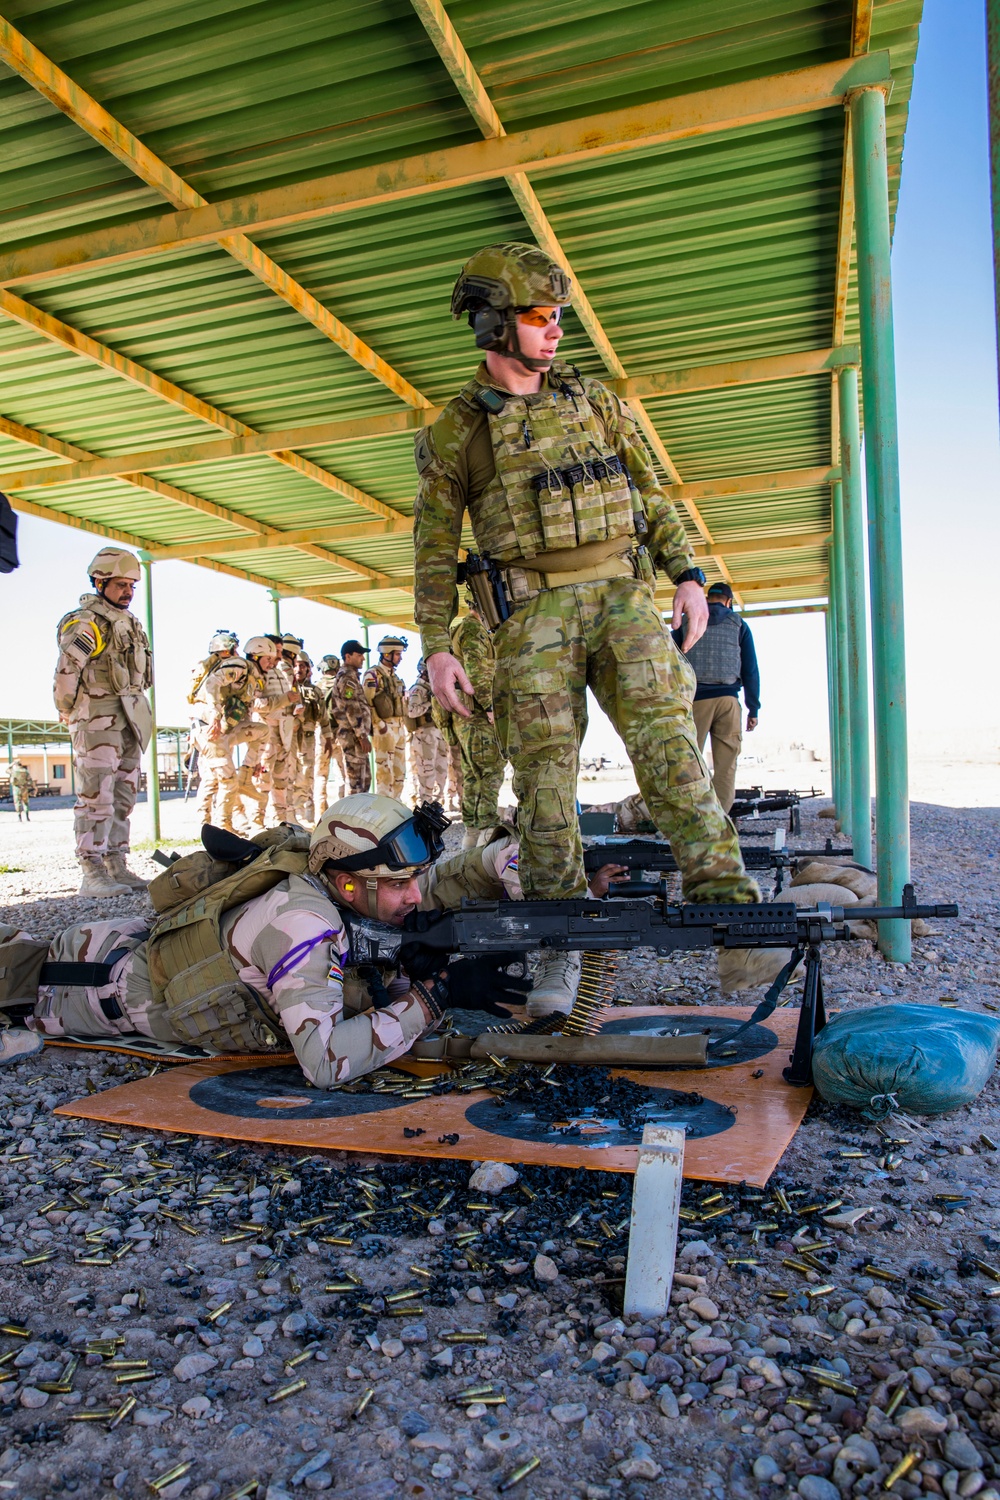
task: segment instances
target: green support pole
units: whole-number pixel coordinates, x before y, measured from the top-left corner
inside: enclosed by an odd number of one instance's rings
[[[282,632],[280,608],[281,595],[278,590],[268,589],[267,591],[273,605],[274,633],[280,636]]]
[[[876,795],[876,845],[879,904],[898,904],[910,875],[908,774],[900,500],[890,261],[891,240],[889,212],[884,94],[880,89],[866,88],[849,95],[856,201],[857,249],[867,488],[870,507],[870,574],[875,717]],[[909,922],[880,922],[879,945],[887,959],[907,963],[912,955]]]
[[[71,740],[69,749],[70,769],[71,795],[76,796],[75,775],[75,759],[73,751],[72,741]]]
[[[175,752],[177,783],[177,790],[182,791],[182,779],[181,746],[180,733],[178,729],[175,733]]]
[[[848,365],[837,374],[843,496],[844,605],[847,630],[847,651],[848,719],[852,812],[848,831],[857,862],[870,867],[872,858],[869,735],[870,735],[864,537],[866,528],[865,503],[862,484],[857,369]]]
[[[152,581],[152,561],[146,551],[139,551],[139,558],[144,572],[146,629],[150,647],[150,663],[151,681],[149,696],[152,720],[147,763],[147,794],[151,817],[151,834],[155,843],[159,843],[161,838],[159,782],[155,685],[155,660]]]
[[[833,514],[833,534],[831,548],[831,583],[835,593],[835,633],[836,697],[839,788],[838,823],[842,830],[850,829],[853,822],[853,787],[851,771],[851,730],[849,706],[849,624],[846,603],[842,483],[836,482],[832,488]]]
[[[831,796],[835,809],[838,804],[839,781],[838,776],[839,757],[837,740],[838,730],[836,707],[837,696],[835,674],[835,618],[834,591],[831,571],[831,582],[828,591],[828,604],[825,614],[825,632],[830,760],[831,772]]]
[[[997,325],[998,362],[1000,362],[1000,0],[986,0],[989,124],[995,291],[995,313]]]

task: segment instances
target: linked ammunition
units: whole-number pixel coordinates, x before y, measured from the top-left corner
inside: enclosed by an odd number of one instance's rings
[[[281,1388],[266,1398],[266,1404],[275,1404],[306,1388],[309,1382],[304,1378],[300,1378],[286,1386]]]

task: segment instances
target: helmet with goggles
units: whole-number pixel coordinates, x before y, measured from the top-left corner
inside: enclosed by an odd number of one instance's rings
[[[220,629],[214,633],[209,642],[208,649],[210,653],[218,653],[238,649],[238,637],[232,630]]]
[[[425,803],[414,812],[396,800],[377,794],[360,793],[342,799],[331,806],[317,824],[311,836],[308,869],[313,874],[341,871],[358,875],[370,880],[389,879],[402,880],[420,873],[439,857],[443,849],[443,832],[450,822],[438,803]]]
[[[543,326],[572,300],[572,279],[562,267],[537,246],[518,242],[508,242],[488,246],[478,252],[464,266],[453,290],[451,305],[452,316],[457,320],[466,312],[480,349],[511,354],[529,369],[547,369],[552,362],[547,359],[536,359],[521,353],[517,332],[518,317],[545,316],[537,326]]]

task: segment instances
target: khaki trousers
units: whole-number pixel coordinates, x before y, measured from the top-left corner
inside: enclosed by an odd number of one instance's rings
[[[693,714],[700,750],[704,750],[706,739],[710,737],[714,769],[712,779],[714,790],[724,811],[728,813],[734,801],[737,763],[742,743],[741,706],[739,698],[728,696],[694,701]]]

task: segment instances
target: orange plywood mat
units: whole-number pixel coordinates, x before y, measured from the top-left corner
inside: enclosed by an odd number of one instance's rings
[[[529,1107],[497,1099],[484,1090],[405,1100],[396,1094],[316,1091],[307,1085],[297,1066],[267,1060],[214,1059],[179,1067],[58,1107],[57,1113],[147,1129],[307,1148],[452,1159],[491,1160],[634,1172],[640,1137],[591,1112],[550,1126],[537,1120]],[[780,1076],[793,1043],[798,1012],[785,1010],[753,1030],[728,1058],[717,1051],[715,1065],[705,1069],[627,1071],[623,1075],[662,1093],[663,1109],[649,1118],[686,1127],[685,1175],[692,1178],[765,1185],[804,1116],[812,1090],[789,1087]],[[602,1028],[612,1033],[711,1029],[716,1036],[734,1030],[751,1012],[738,1006],[712,1011],[659,1007],[607,1010]],[[676,1106],[668,1090],[701,1096]],[[439,1070],[436,1064],[412,1066],[424,1075]]]

